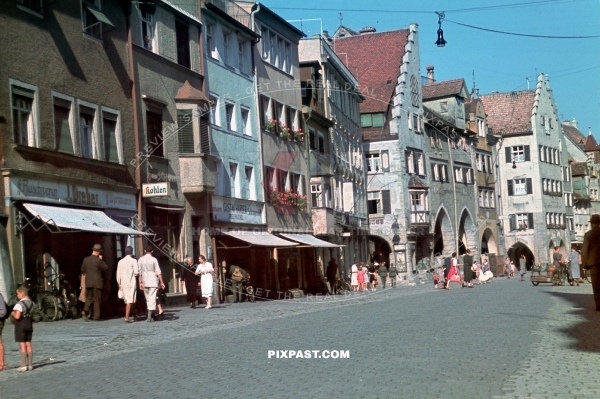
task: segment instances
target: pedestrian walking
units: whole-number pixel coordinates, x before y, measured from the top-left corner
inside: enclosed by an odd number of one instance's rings
[[[21,365],[17,370],[19,372],[31,371],[33,369],[32,362],[33,355],[32,342],[33,326],[31,312],[35,305],[28,296],[28,288],[25,286],[21,286],[17,288],[16,292],[19,302],[14,306],[11,314],[13,318],[15,335],[15,342],[18,342],[20,347]]]
[[[364,274],[362,271],[362,262],[357,268],[357,275],[358,289],[359,291],[363,291],[364,285]]]
[[[592,282],[592,286],[596,308],[596,311],[600,311],[600,245],[598,244],[600,241],[600,214],[593,214],[590,220],[591,230],[585,233],[582,248],[582,260],[583,268],[590,271]]]
[[[247,277],[246,271],[240,267],[235,265],[231,265],[230,269],[231,279],[231,290],[233,294],[234,303],[242,302],[242,297],[243,293],[242,290],[242,284],[243,280]]]
[[[553,261],[552,268],[551,270],[548,271],[560,270],[561,265],[564,263],[563,256],[560,252],[560,248],[559,246],[555,246],[553,256]]]
[[[386,287],[386,282],[388,274],[388,270],[386,266],[386,262],[385,261],[381,263],[378,270],[379,275],[381,279],[382,284],[382,288],[385,289]]]
[[[463,266],[464,280],[462,285],[463,289],[465,286],[469,288],[473,288],[472,282],[473,276],[473,272],[472,268],[473,264],[473,258],[470,254],[470,250],[468,249],[467,248],[466,253],[463,257]]]
[[[580,273],[579,254],[575,247],[571,247],[571,252],[569,253],[570,265],[570,280],[569,282],[572,287],[575,282],[578,287],[579,285],[579,279],[581,278]]]
[[[327,280],[328,281],[330,286],[330,290],[332,294],[335,294],[335,285],[337,277],[338,267],[336,259],[332,257],[328,263],[326,272]]]
[[[130,319],[130,315],[132,304],[135,304],[137,291],[136,278],[139,273],[138,261],[132,256],[133,252],[133,248],[130,246],[125,247],[125,256],[118,262],[116,275],[117,283],[119,287],[120,297],[125,301],[125,322],[130,323],[134,321]]]
[[[515,273],[515,265],[513,261],[511,261],[510,264],[510,277],[514,277]]]
[[[350,274],[351,272],[351,284],[353,288],[353,291],[358,291],[358,268],[355,262],[353,265],[352,263]]]
[[[200,282],[195,272],[196,267],[193,265],[193,261],[192,257],[187,257],[184,262],[184,266],[182,268],[182,277],[186,290],[186,301],[191,304],[190,308],[195,309],[196,307],[196,302],[199,296],[198,292],[200,289]]]
[[[102,246],[99,244],[95,244],[92,248],[92,254],[84,259],[82,264],[81,271],[85,276],[86,298],[84,309],[82,313],[82,317],[85,321],[89,321],[90,317],[96,320],[100,320],[100,315],[102,291],[104,284],[103,272],[107,271],[108,267],[102,258]],[[90,309],[93,305],[93,314]]]
[[[139,286],[141,290],[143,290],[147,305],[147,313],[148,311],[147,322],[154,322],[157,316],[155,313],[157,293],[158,287],[164,289],[165,287],[160,267],[156,258],[152,256],[153,250],[152,245],[148,245],[145,250],[145,255],[140,258],[138,262],[139,268]],[[158,317],[162,317],[162,313],[158,313]]]
[[[504,262],[505,269],[504,271],[506,277],[507,275],[507,279],[510,279],[510,266],[511,262],[509,257],[506,257],[505,261]]]
[[[388,271],[388,275],[390,279],[390,284],[391,288],[396,288],[396,278],[398,273],[396,268],[392,262]]]
[[[442,287],[440,288],[443,288],[444,280],[444,270],[440,265],[437,269],[435,274],[433,278],[434,288],[435,289],[437,289],[440,284],[442,284]]]
[[[367,267],[364,262],[361,262],[361,267],[363,275],[363,290],[365,291],[369,291],[369,287],[370,277],[369,271]]]
[[[196,275],[201,275],[201,281],[202,297],[206,299],[207,304],[205,309],[211,309],[213,289],[213,278],[212,274],[214,271],[213,265],[209,262],[207,262],[204,255],[200,255],[199,260],[199,264],[196,270]]]
[[[368,269],[369,271],[369,280],[371,284],[371,289],[372,291],[376,291],[377,281],[376,275],[379,264],[376,262],[371,265],[370,265]]]
[[[457,256],[456,252],[453,252],[450,261],[450,268],[448,272],[448,277],[446,281],[446,289],[450,291],[450,282],[455,282],[461,284],[461,280],[460,273],[458,270],[458,265]]]
[[[520,281],[524,281],[524,276],[526,272],[526,259],[525,254],[521,254],[521,256],[519,260],[519,270],[521,278]]]

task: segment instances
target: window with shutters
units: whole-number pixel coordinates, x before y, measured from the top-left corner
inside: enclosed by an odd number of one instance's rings
[[[527,193],[526,187],[526,183],[525,179],[516,179],[512,181],[514,182],[514,195],[526,195]]]
[[[119,141],[120,134],[119,113],[108,111],[103,108],[102,113],[102,126],[103,148],[103,160],[110,162],[118,163],[120,162],[119,149],[117,145]]]
[[[209,119],[207,115],[203,115],[199,118],[200,130],[200,149],[202,153],[206,154],[210,154],[210,140],[209,123]]]
[[[476,166],[478,171],[483,171],[483,163],[482,161],[483,155],[478,153],[476,155]]]
[[[426,191],[421,190],[409,190],[410,200],[411,222],[413,224],[429,224],[428,200]]]
[[[528,223],[529,225],[529,214],[527,213],[522,213],[520,214],[515,214],[517,228],[523,230],[529,228]]]
[[[72,130],[72,117],[71,119],[73,103],[73,98],[59,97],[55,95],[53,98],[54,126],[55,147],[53,148],[57,151],[74,155],[74,147],[72,138],[74,134]]]
[[[82,0],[81,3],[83,30],[86,34],[102,40],[103,28],[104,24],[112,26],[112,24],[101,10],[101,0]]]
[[[465,177],[465,182],[468,184],[472,184],[473,182],[472,177],[472,169],[468,168],[463,168],[463,170]]]
[[[368,170],[369,173],[376,173],[381,172],[381,162],[380,153],[378,152],[376,153],[367,153],[366,155]]]
[[[194,138],[193,129],[192,110],[178,110],[177,113],[178,142],[179,146],[179,153],[194,153]]]
[[[524,146],[513,146],[512,149],[513,160],[516,162],[521,162],[525,161]]]
[[[380,191],[373,191],[367,193],[367,203],[368,213],[371,214],[382,214],[381,198],[381,194]]]
[[[26,146],[37,147],[39,142],[39,122],[37,114],[37,106],[38,100],[37,87],[32,86],[11,81],[11,105],[13,129],[13,139],[15,143]]]
[[[457,182],[464,182],[463,177],[463,173],[462,168],[456,167],[454,168],[455,180]]]
[[[187,24],[176,19],[175,24],[176,43],[177,49],[177,62],[178,64],[187,68],[190,68],[190,49],[189,28]]]
[[[415,173],[415,168],[414,153],[411,151],[406,151],[406,163],[407,173],[411,174],[414,173]]]

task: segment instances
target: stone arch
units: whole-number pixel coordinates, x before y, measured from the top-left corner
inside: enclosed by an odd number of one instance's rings
[[[458,231],[458,254],[461,255],[465,253],[467,249],[474,250],[478,245],[477,241],[478,241],[477,237],[479,236],[477,227],[468,209],[465,206],[461,212],[461,213]]]
[[[532,251],[527,245],[522,242],[518,242],[508,249],[507,254],[511,261],[518,267],[519,265],[519,260],[522,254],[524,254],[526,258],[526,268],[531,271],[532,266],[535,262],[535,257]]]
[[[455,246],[454,241],[454,235],[452,223],[448,213],[445,207],[441,205],[438,210],[435,221],[434,230],[434,255],[450,256],[453,251]]]
[[[369,235],[368,238],[368,249],[370,257],[369,262],[376,262],[385,261],[389,263],[390,255],[392,252],[390,244],[385,238],[379,236],[373,235]],[[381,257],[379,254],[381,251]]]
[[[482,235],[480,249],[481,254],[487,253],[498,254],[498,245],[497,240],[490,228],[486,228]]]

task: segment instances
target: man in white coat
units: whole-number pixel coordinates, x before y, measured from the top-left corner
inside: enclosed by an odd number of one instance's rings
[[[152,246],[148,245],[145,251],[145,255],[138,260],[140,279],[140,289],[144,291],[147,304],[148,314],[147,322],[151,322],[155,321],[156,300],[157,288],[160,286],[163,290],[165,287],[160,268],[157,259],[152,256],[153,250]]]
[[[116,277],[119,287],[120,295],[126,304],[125,313],[125,323],[131,323],[134,321],[129,319],[132,304],[135,304],[136,300],[137,287],[136,286],[136,278],[139,273],[138,261],[132,256],[133,252],[133,248],[130,246],[125,247],[125,255],[118,263]]]

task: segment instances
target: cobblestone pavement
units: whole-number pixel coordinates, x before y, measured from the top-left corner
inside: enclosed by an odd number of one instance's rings
[[[3,337],[9,371],[0,372],[0,398],[120,398],[124,397],[163,398],[280,398],[525,398],[600,398],[600,381],[596,371],[600,365],[600,345],[595,338],[600,326],[600,313],[595,312],[589,283],[578,287],[533,286],[517,279],[496,279],[493,283],[469,289],[433,290],[431,284],[380,290],[375,293],[344,297],[305,298],[301,300],[221,305],[209,309],[167,308],[167,318],[162,322],[125,324],[122,319],[85,323],[81,320],[34,324],[34,371],[16,374],[19,360],[18,347],[14,342],[12,325],[5,326]],[[350,359],[268,358],[268,350],[350,350]]]

